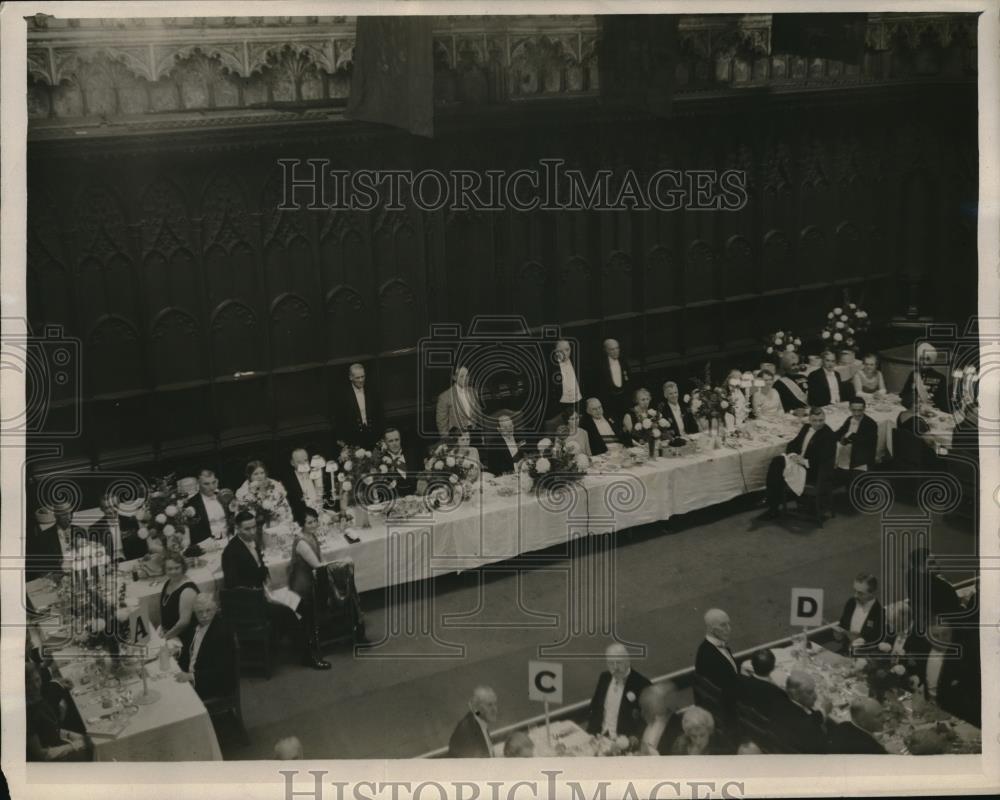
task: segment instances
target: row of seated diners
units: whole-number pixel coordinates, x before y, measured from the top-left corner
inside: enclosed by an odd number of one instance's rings
[[[843,654],[852,651],[908,664],[906,670],[921,677],[920,696],[932,698],[944,712],[981,728],[981,684],[977,628],[967,624],[969,618],[978,620],[977,578],[951,584],[938,574],[931,580],[932,603],[945,613],[966,614],[964,626],[949,630],[935,625],[932,633],[964,646],[961,659],[950,661],[936,682],[927,675],[928,638],[914,634],[916,620],[907,603],[897,602],[883,610],[875,599],[877,615],[867,613],[866,644],[844,638],[862,586],[855,580],[855,596],[847,601],[839,622],[826,624],[797,637],[790,636],[733,653],[723,644],[735,663],[737,679],[727,687],[704,652],[713,650],[713,635],[708,633],[699,650],[695,665],[654,678],[651,682],[632,672],[623,685],[632,710],[618,717],[633,724],[617,734],[633,735],[629,749],[641,755],[782,753],[787,754],[849,753],[886,753],[870,731],[877,728],[881,718],[879,701],[868,697],[852,704],[849,722],[829,722],[811,708],[816,699],[814,687],[796,687],[791,673],[784,689],[769,680],[769,672],[775,668],[773,651],[806,639],[812,649],[822,648]],[[608,647],[608,671],[601,674],[594,697],[556,709],[549,716],[550,721],[571,720],[591,734],[602,733],[600,720],[616,658],[629,663],[620,644]],[[534,755],[527,732],[545,723],[545,717],[540,715],[485,733],[496,749],[503,742],[505,756]],[[654,708],[658,702],[675,707],[661,735],[659,752],[640,739],[644,726],[646,686],[664,689],[647,705]],[[906,744],[910,754],[939,754],[946,742],[931,731],[922,731]],[[699,750],[685,749],[695,737],[687,736],[688,719],[694,728],[708,728],[705,746]],[[463,723],[459,724],[449,746],[419,756],[426,759],[471,754],[455,752],[455,740]],[[892,626],[902,621],[912,633],[894,636]],[[882,652],[877,642],[891,642],[900,655]],[[712,610],[706,614],[706,626],[710,632],[717,623]],[[930,681],[942,687],[950,683],[950,691],[926,688]],[[888,633],[875,635],[885,622]],[[909,661],[902,657],[904,649],[911,649]],[[690,697],[694,702],[684,706],[681,697]]]

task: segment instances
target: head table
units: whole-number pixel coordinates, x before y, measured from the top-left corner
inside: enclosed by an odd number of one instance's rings
[[[384,513],[370,513],[370,527],[351,526],[346,532],[360,541],[351,544],[335,525],[323,525],[319,536],[324,561],[352,559],[359,591],[374,590],[466,570],[562,544],[582,534],[600,534],[667,519],[763,489],[769,461],[781,452],[803,424],[803,419],[790,414],[753,421],[746,432],[714,447],[707,434],[694,434],[683,448],[665,448],[664,455],[649,461],[629,451],[595,458],[584,479],[552,494],[533,492],[519,483],[518,476],[485,477],[474,485],[470,498],[456,505],[421,511],[405,518],[387,518]],[[278,525],[264,534],[264,559],[269,568],[272,588],[286,586],[292,543],[290,527]],[[141,606],[155,624],[159,624],[159,601],[164,578],[132,578],[133,564],[124,561],[120,568],[130,606]],[[204,591],[221,587],[221,542],[194,562],[187,575]],[[878,459],[890,453],[892,433],[901,406],[889,399],[870,407],[868,413],[878,424]],[[847,403],[827,408],[827,424],[836,430],[848,417]],[[935,424],[927,441],[950,444],[951,427],[944,419]]]

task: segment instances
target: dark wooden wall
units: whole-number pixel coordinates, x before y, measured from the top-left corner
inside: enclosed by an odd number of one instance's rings
[[[364,361],[386,397],[389,415],[408,421],[443,386],[420,387],[417,343],[435,322],[469,322],[475,314],[523,314],[532,326],[556,322],[594,354],[605,335],[619,338],[636,368],[651,381],[700,371],[704,362],[757,364],[761,334],[781,326],[815,338],[824,312],[849,290],[881,323],[899,309],[903,276],[920,279],[924,305],[939,319],[959,319],[975,311],[977,163],[975,89],[964,87],[871,93],[855,90],[819,103],[776,97],[688,105],[672,120],[629,119],[559,108],[485,120],[466,116],[440,124],[434,141],[336,124],[141,138],[137,140],[34,144],[29,147],[28,280],[30,322],[36,332],[54,323],[82,341],[83,435],[63,441],[67,459],[99,467],[211,463],[232,469],[249,454],[277,459],[292,439],[323,444],[331,427],[329,388],[355,359]],[[327,157],[339,168],[531,168],[540,157],[560,157],[580,169],[746,169],[751,201],[742,212],[641,212],[425,213],[421,211],[356,213],[278,212],[279,157]],[[70,413],[74,399],[55,386],[52,424]]]

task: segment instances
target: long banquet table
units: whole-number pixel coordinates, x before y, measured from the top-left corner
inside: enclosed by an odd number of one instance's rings
[[[618,531],[714,505],[764,488],[768,464],[796,433],[803,421],[791,414],[772,420],[754,422],[751,438],[739,437],[734,444],[711,448],[704,433],[678,452],[645,463],[625,465],[616,459],[597,458],[583,481],[551,496],[518,490],[516,477],[487,478],[475,485],[472,497],[456,507],[442,508],[404,519],[389,519],[373,513],[370,527],[348,529],[360,541],[350,544],[336,527],[324,527],[320,538],[324,560],[352,559],[359,591],[373,590],[475,568],[568,542],[577,536]],[[131,580],[132,567],[127,562],[121,566],[130,605],[139,604],[157,625],[163,578]],[[291,548],[287,537],[266,537],[265,561],[270,569],[272,587],[285,586]],[[878,460],[890,453],[891,433],[901,406],[885,401],[867,412],[878,422]],[[221,586],[221,552],[206,552],[201,564],[190,569],[189,576],[204,591]],[[847,404],[827,408],[827,423],[836,430],[848,416]],[[951,431],[944,420],[927,437],[929,444],[950,444]]]
[[[51,660],[52,676],[68,687],[94,746],[94,761],[203,761],[222,760],[222,754],[208,711],[190,683],[176,681],[174,677],[180,670],[172,658],[163,670],[156,657],[156,647],[150,648],[151,661],[145,665],[147,697],[156,699],[145,705],[142,700],[144,688],[137,664],[118,675],[111,675],[107,668],[114,661],[108,654],[72,643],[72,627],[60,618],[50,617],[34,621],[28,629],[32,644],[42,650],[45,657]],[[56,600],[55,590],[46,578],[30,581],[25,587],[34,607],[43,610]]]

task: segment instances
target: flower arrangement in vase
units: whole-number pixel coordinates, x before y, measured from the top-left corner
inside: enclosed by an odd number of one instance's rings
[[[841,306],[836,307],[827,313],[825,323],[821,333],[824,344],[838,348],[843,348],[857,351],[860,339],[864,336],[870,326],[870,319],[867,312],[860,308],[854,302],[848,302]]]
[[[538,442],[536,451],[526,456],[521,463],[520,471],[530,477],[532,490],[537,492],[543,488],[551,490],[579,481],[585,474],[590,462],[586,455],[566,446],[564,440],[544,438]]]
[[[648,446],[650,459],[656,459],[658,446],[661,441],[665,431],[670,425],[664,416],[657,410],[650,408],[645,411],[644,416],[636,420],[631,432],[631,436],[634,441]]]

